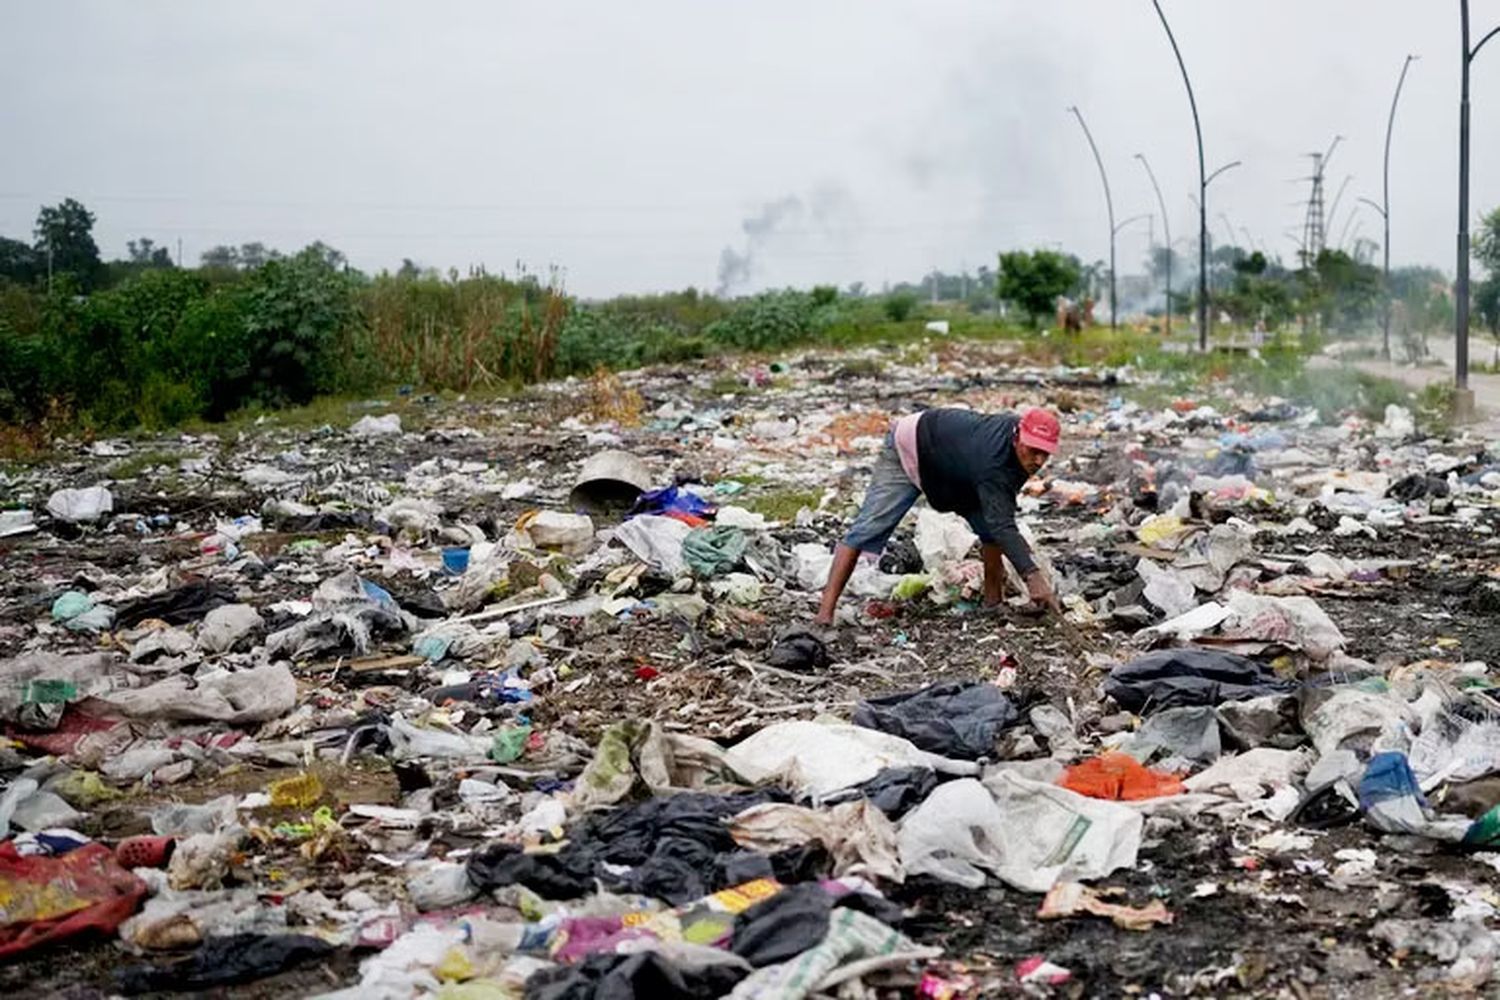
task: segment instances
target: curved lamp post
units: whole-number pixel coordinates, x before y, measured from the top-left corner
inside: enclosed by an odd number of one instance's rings
[[[1471,48],[1468,0],[1460,0],[1462,57],[1461,64],[1461,78],[1458,224],[1457,255],[1455,379],[1459,396],[1454,403],[1460,416],[1467,416],[1473,407],[1472,393],[1468,390],[1468,342],[1470,311],[1469,293],[1470,277],[1469,194],[1470,128],[1470,67],[1473,60],[1486,43],[1500,33],[1500,25],[1493,29]]]
[[[1410,65],[1420,57],[1409,53],[1405,58],[1394,93],[1389,114],[1384,149],[1383,180],[1383,204],[1378,204],[1367,198],[1359,198],[1360,202],[1374,209],[1381,217],[1384,229],[1382,245],[1383,255],[1383,280],[1382,351],[1385,358],[1391,358],[1390,332],[1392,290],[1390,280],[1390,157],[1393,128],[1398,104]]]
[[[1096,162],[1100,174],[1105,196],[1110,230],[1110,327],[1112,332],[1117,329],[1116,260],[1116,235],[1119,228],[1115,225],[1111,191],[1102,157],[1081,113],[1077,106],[1071,106],[1067,109],[1076,117],[1086,137]]]
[[[1171,236],[1168,215],[1163,197],[1153,171],[1143,154],[1137,153],[1133,157],[1140,161],[1147,174],[1156,196],[1163,223],[1165,244],[1166,289],[1165,294],[1165,336],[1170,340],[1172,313],[1171,295],[1172,291],[1172,266],[1173,242]]]
[[[1206,352],[1208,339],[1207,264],[1207,213],[1206,200],[1207,178],[1201,124],[1194,94],[1181,52],[1158,0],[1151,0],[1165,31],[1177,60],[1189,98],[1195,129],[1200,179],[1199,204],[1199,296],[1198,309],[1199,343],[1200,351]]]

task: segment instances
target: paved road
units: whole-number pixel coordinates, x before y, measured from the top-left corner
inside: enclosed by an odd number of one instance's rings
[[[1388,378],[1418,389],[1434,383],[1453,381],[1454,342],[1452,338],[1433,338],[1429,339],[1429,349],[1433,360],[1439,363],[1420,367],[1375,359],[1362,360],[1350,363],[1354,368],[1372,375]],[[1473,429],[1490,437],[1500,437],[1500,375],[1481,374],[1470,372],[1469,381],[1480,417],[1479,426]],[[1489,338],[1470,337],[1470,361],[1492,361],[1495,346]],[[1331,359],[1324,363],[1332,364]]]

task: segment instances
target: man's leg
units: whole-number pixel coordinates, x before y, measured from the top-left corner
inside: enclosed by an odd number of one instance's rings
[[[1002,548],[996,543],[981,543],[980,551],[984,569],[984,578],[983,585],[985,606],[995,606],[1004,601],[1006,573]]]
[[[920,496],[920,490],[907,478],[889,434],[886,444],[877,460],[866,496],[861,508],[843,541],[837,545],[814,623],[822,625],[832,624],[838,601],[862,552],[880,552],[901,519]]]

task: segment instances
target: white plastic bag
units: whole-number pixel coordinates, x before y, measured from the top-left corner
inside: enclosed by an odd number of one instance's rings
[[[406,887],[409,898],[419,911],[439,910],[457,906],[475,898],[480,891],[468,877],[465,865],[437,862],[418,871],[407,880]]]
[[[246,604],[231,604],[212,609],[204,618],[199,628],[196,641],[198,646],[206,651],[222,653],[230,651],[265,625],[264,620],[253,606]]]
[[[1237,590],[1231,593],[1227,602],[1229,617],[1222,623],[1221,634],[1228,638],[1275,642],[1302,650],[1313,660],[1322,661],[1345,648],[1346,639],[1336,625],[1313,599],[1305,596],[1281,597],[1261,595]]]
[[[355,422],[349,429],[350,435],[356,438],[367,439],[380,437],[400,435],[402,431],[400,416],[396,414],[389,414],[379,417],[368,415]]]
[[[1193,609],[1197,603],[1195,586],[1190,579],[1171,567],[1160,567],[1150,558],[1141,558],[1137,564],[1137,573],[1147,583],[1142,594],[1153,606],[1160,609],[1170,618],[1176,618]]]
[[[820,543],[801,543],[793,546],[791,551],[794,577],[799,587],[809,591],[821,590],[826,584],[830,571],[833,555]]]
[[[113,511],[113,498],[109,490],[101,486],[79,489],[64,489],[53,493],[49,499],[47,507],[49,514],[57,519],[74,523],[97,521],[100,517]]]
[[[539,512],[527,523],[525,531],[533,545],[538,548],[557,549],[569,554],[581,555],[591,547],[594,540],[594,525],[590,516],[549,510]]]
[[[983,883],[982,866],[1010,885],[1025,891],[1046,892],[1058,879],[1073,881],[1097,878],[1135,864],[1144,822],[1142,815],[1120,804],[1090,798],[1051,784],[1029,780],[1010,771],[996,770],[987,775],[984,782],[964,780],[944,783],[903,820],[899,836],[902,858],[908,874],[926,873],[973,888]]]
[[[468,760],[485,760],[493,744],[493,740],[415,726],[399,714],[392,718],[389,730],[393,756],[399,759],[428,757],[433,758],[450,758]]]
[[[918,514],[915,535],[915,544],[921,556],[924,569],[928,572],[934,572],[944,565],[961,560],[979,540],[964,518],[955,513],[942,513],[923,507]]]
[[[992,870],[999,865],[999,844],[1009,836],[1005,818],[987,789],[976,779],[962,779],[941,784],[902,821],[898,840],[902,862],[908,874],[925,874],[971,889],[983,886],[986,876],[979,866]]]
[[[615,531],[615,538],[639,558],[674,577],[683,575],[688,571],[682,555],[683,540],[692,529],[682,521],[658,515],[639,515],[621,524]]]
[[[800,795],[819,800],[834,792],[867,781],[885,768],[900,766],[926,766],[947,774],[968,775],[978,774],[978,766],[972,762],[953,760],[921,750],[908,741],[896,736],[843,723],[822,723],[811,721],[791,721],[769,725],[731,748],[724,757],[731,768],[753,783],[774,780]]]

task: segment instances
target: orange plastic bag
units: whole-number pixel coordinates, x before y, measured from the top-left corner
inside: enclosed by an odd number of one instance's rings
[[[1176,775],[1147,768],[1126,753],[1108,752],[1067,769],[1059,782],[1062,787],[1087,796],[1102,799],[1131,801],[1178,794],[1184,790],[1181,781]]]

